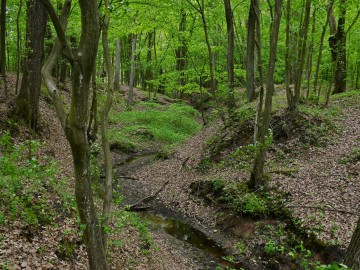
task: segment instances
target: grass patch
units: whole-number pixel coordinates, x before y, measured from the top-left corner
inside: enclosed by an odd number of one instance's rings
[[[200,125],[195,120],[199,113],[193,108],[187,105],[178,103],[166,106],[151,102],[141,102],[132,111],[114,112],[110,115],[110,119],[111,127],[109,131],[109,135],[112,145],[119,146],[119,150],[126,152],[131,152],[156,143],[160,145],[176,145],[195,133],[200,129]]]

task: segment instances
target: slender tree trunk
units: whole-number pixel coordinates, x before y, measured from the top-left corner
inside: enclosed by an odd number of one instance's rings
[[[307,86],[306,101],[308,101],[310,92],[310,84],[312,72],[313,60],[314,43],[314,39],[316,20],[316,9],[314,9],[313,13],[313,17],[311,35],[311,41],[309,47],[309,51],[307,57]]]
[[[153,38],[153,31],[147,33],[147,51],[146,62],[145,81],[144,79],[146,87],[149,93],[149,99],[151,99],[151,94],[153,91],[153,83],[149,81],[151,81],[153,76],[152,71],[152,63],[151,65],[152,57],[152,52],[153,44],[152,46]]]
[[[246,75],[247,95],[248,101],[251,101],[255,99],[255,38],[256,18],[255,9],[256,1],[258,0],[251,0],[250,4],[248,20],[247,31],[247,54]]]
[[[360,218],[359,218],[349,246],[346,253],[345,264],[350,268],[354,270],[359,270],[360,268]]]
[[[259,82],[260,86],[259,99],[256,115],[255,119],[254,132],[254,145],[255,145],[258,139],[258,135],[259,123],[263,107],[264,91],[264,85],[263,74],[262,63],[261,42],[261,37],[260,16],[260,12],[259,1],[256,0],[255,7],[254,5],[255,10],[256,20],[255,19],[256,26],[256,30],[255,41],[258,60],[258,64]]]
[[[249,184],[249,188],[256,189],[264,185],[264,178],[263,180],[265,158],[267,149],[267,146],[265,146],[266,138],[269,134],[270,119],[271,115],[272,101],[274,90],[274,75],[276,59],[278,38],[282,9],[282,0],[275,0],[274,14],[274,18],[271,29],[270,48],[269,62],[267,74],[266,90],[265,105],[264,110],[262,114],[260,131],[258,144],[260,148],[255,159],[254,164],[253,170],[251,174],[251,178]]]
[[[181,94],[183,92],[183,88],[186,84],[185,77],[184,73],[186,65],[186,58],[188,50],[187,44],[187,40],[185,36],[186,28],[186,23],[187,15],[185,10],[181,10],[181,19],[179,25],[179,37],[178,39],[180,44],[178,48],[177,47],[175,51],[176,59],[176,69],[178,73],[178,83],[180,90]]]
[[[49,57],[42,68],[42,74],[50,95],[51,96],[59,119],[71,147],[74,165],[75,179],[75,192],[78,210],[81,222],[85,229],[84,234],[90,269],[93,270],[109,270],[102,238],[102,233],[97,216],[92,195],[90,169],[90,158],[88,138],[86,134],[86,126],[88,119],[88,103],[90,88],[90,82],[96,58],[99,38],[99,23],[98,6],[96,0],[79,0],[81,15],[81,22],[82,28],[80,42],[78,50],[72,51],[65,35],[66,24],[71,5],[71,0],[66,0],[60,22],[54,8],[49,0],[40,0],[45,3],[54,25],[57,32],[58,38]],[[59,95],[58,90],[51,74],[51,71],[56,63],[62,47],[65,47],[70,60],[73,66],[73,82],[71,103],[69,113],[67,113]]]
[[[299,41],[299,51],[298,68],[296,74],[296,78],[294,91],[294,95],[292,99],[291,98],[292,102],[290,109],[294,111],[295,110],[297,109],[299,103],[301,91],[302,79],[303,72],[306,52],[307,42],[308,28],[310,20],[310,18],[311,0],[306,0],[305,11],[305,16],[302,29],[300,30]]]
[[[201,0],[201,3],[199,2],[200,0],[196,0],[198,4],[198,11],[200,12],[202,20],[203,28],[205,36],[205,41],[207,46],[208,52],[209,61],[210,77],[210,92],[214,97],[217,89],[217,86],[215,76],[215,60],[210,42],[210,38],[208,33],[208,29],[207,22],[205,14],[205,7],[204,0]]]
[[[26,58],[20,90],[16,104],[17,115],[26,121],[33,130],[37,129],[39,110],[39,102],[41,83],[41,68],[44,56],[44,40],[47,21],[47,16],[45,6],[38,0],[31,0],[27,2],[27,46],[26,44],[27,51]]]
[[[136,48],[137,38],[137,34],[133,34],[132,44],[131,51],[131,67],[129,83],[129,89],[127,103],[128,106],[131,107],[133,103],[133,93],[135,74],[135,64]]]
[[[17,15],[16,23],[17,37],[17,58],[16,75],[16,79],[15,92],[16,96],[18,94],[19,82],[20,72],[21,66],[20,68],[21,58],[21,36],[20,27],[19,22],[20,24],[20,18],[22,7],[22,0],[20,0],[19,3],[19,7]]]
[[[104,55],[104,59],[108,75],[107,94],[105,103],[102,108],[100,112],[101,126],[101,132],[102,146],[104,155],[105,169],[105,194],[103,204],[102,229],[103,227],[103,243],[106,251],[107,245],[107,234],[106,230],[109,225],[110,217],[110,213],[112,198],[112,188],[113,172],[110,149],[107,131],[108,127],[108,115],[113,103],[113,92],[114,81],[113,72],[108,41],[108,31],[110,19],[109,0],[105,0],[105,16],[103,26],[102,36],[102,40]]]
[[[8,93],[7,87],[6,66],[6,9],[7,3],[6,5],[6,0],[1,0],[1,4],[0,23],[0,30],[1,28],[0,35],[0,68],[4,83],[4,87],[5,97],[7,97]]]
[[[327,26],[329,22],[329,15],[330,10],[332,7],[332,5],[331,5],[328,10],[327,18],[325,23],[323,27],[320,39],[319,51],[317,60],[315,76],[314,87],[314,92],[317,92],[317,88],[319,73],[322,56],[322,54],[324,43],[324,39],[326,32]],[[320,93],[318,90],[317,100],[319,101]]]
[[[291,62],[290,51],[290,25],[291,15],[290,17],[291,11],[291,0],[287,0],[286,19],[286,46],[285,67],[285,78],[286,88],[287,102],[289,107],[290,107],[292,103],[292,99],[293,95],[290,87],[291,75],[291,65],[290,60]]]
[[[224,0],[225,14],[226,18],[227,30],[227,61],[228,83],[228,93],[227,102],[229,113],[232,114],[234,107],[235,109],[234,90],[234,48],[235,42],[234,27],[233,12],[232,14],[231,4],[230,0]]]
[[[89,121],[88,125],[87,132],[88,139],[90,144],[96,141],[97,137],[98,129],[97,114],[98,110],[97,93],[96,72],[96,65],[95,65],[93,70],[92,79],[92,98],[89,117]]]
[[[116,41],[117,46],[116,47],[116,53],[115,70],[114,86],[114,90],[120,90],[120,79],[121,71],[120,73],[121,59],[121,41],[122,40],[118,39]]]

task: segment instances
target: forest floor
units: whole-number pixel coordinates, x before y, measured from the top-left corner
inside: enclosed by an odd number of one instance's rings
[[[277,161],[277,165],[271,164],[266,168],[271,176],[269,185],[287,194],[290,199],[286,204],[296,218],[301,219],[304,227],[316,229],[318,239],[345,249],[349,242],[356,223],[360,205],[360,154],[356,151],[360,151],[360,94],[332,100],[331,106],[341,108],[340,116],[335,117],[338,133],[329,134],[328,143],[322,147],[309,146],[301,148],[295,140],[276,142],[271,148],[268,157]],[[149,156],[144,155],[129,164],[115,166],[115,182],[120,186],[125,198],[123,202],[114,207],[115,211],[120,211],[123,205],[136,203],[143,198],[156,194],[150,201],[137,205],[150,212],[185,222],[222,246],[228,254],[236,253],[236,244],[243,240],[255,247],[264,246],[263,240],[254,236],[257,226],[257,220],[248,217],[235,221],[223,220],[223,214],[236,215],[221,205],[210,203],[194,193],[194,184],[216,179],[227,179],[234,182],[246,182],[249,178],[249,172],[245,169],[240,171],[230,166],[215,166],[204,172],[199,169],[210,138],[221,129],[221,122],[215,121],[174,149],[166,160],[155,160]],[[77,230],[77,222],[73,216],[58,221],[58,226],[43,226],[36,231],[24,227],[21,221],[1,225],[0,265],[5,269],[87,269],[86,253]],[[185,241],[179,240],[157,227],[149,231],[150,241],[146,240],[142,234],[140,220],[133,218],[128,225],[111,233],[115,243],[120,238],[121,244],[115,244],[110,252],[112,269],[215,269],[218,263],[205,252],[196,248]],[[44,97],[40,101],[41,124],[40,138],[46,142],[42,153],[51,153],[56,160],[59,168],[59,176],[68,179],[68,191],[73,194],[72,167],[71,152],[55,113]],[[266,266],[266,258],[260,258],[258,254],[244,251],[241,265],[246,269],[288,269],[285,267],[272,268]],[[11,93],[7,100],[0,100],[0,136],[9,126],[8,112],[14,105],[15,93]],[[77,244],[70,258],[61,259],[58,255],[59,243],[71,240]],[[35,137],[24,128],[17,128],[17,136],[13,141],[19,141]],[[113,156],[114,164],[122,163],[130,156],[114,152]],[[275,172],[278,167],[290,169],[291,173]],[[136,90],[138,100],[147,96]],[[272,217],[267,218],[269,224],[276,223]],[[114,219],[114,224],[125,217],[121,216]],[[64,230],[73,233],[64,236]],[[239,265],[229,265],[240,270]],[[9,83],[13,89],[13,79]]]

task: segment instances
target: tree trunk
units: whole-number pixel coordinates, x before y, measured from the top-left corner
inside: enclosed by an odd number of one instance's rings
[[[349,267],[354,270],[359,270],[360,268],[360,218],[359,218],[349,246],[346,253],[345,264]]]
[[[0,36],[0,69],[3,79],[4,83],[4,87],[5,97],[7,97],[8,93],[7,87],[6,66],[6,16],[6,9],[7,3],[6,5],[6,0],[1,0],[1,4],[0,25],[0,29],[1,27]]]
[[[209,36],[207,22],[205,14],[205,7],[204,0],[201,0],[201,5],[199,1],[200,0],[196,0],[198,4],[199,8],[198,11],[200,12],[202,20],[204,33],[205,35],[205,41],[207,46],[208,52],[209,61],[210,75],[210,93],[214,96],[216,92],[217,88],[217,86],[215,76],[215,59],[213,54]]]
[[[305,9],[305,16],[302,29],[300,30],[299,41],[299,58],[297,62],[298,66],[298,68],[296,74],[294,93],[293,97],[291,98],[292,102],[290,108],[293,111],[297,109],[299,103],[301,91],[302,79],[303,72],[306,52],[307,42],[308,28],[310,20],[311,0],[306,0]]]
[[[316,9],[314,9],[313,13],[313,17],[311,35],[311,41],[309,47],[309,51],[307,57],[307,85],[306,100],[308,103],[310,91],[310,84],[312,72],[313,60],[314,42],[315,29],[316,21]]]
[[[290,87],[291,75],[291,65],[290,60],[291,62],[290,51],[290,23],[291,15],[290,17],[291,9],[291,0],[287,0],[286,19],[286,46],[285,67],[285,78],[286,88],[287,102],[289,107],[290,107],[292,103],[292,99],[293,95]]]
[[[17,58],[16,73],[16,77],[15,94],[17,95],[18,93],[20,72],[21,66],[20,67],[21,59],[21,40],[20,23],[20,18],[22,7],[22,0],[20,0],[19,3],[19,7],[17,15],[16,23],[17,37]]]
[[[135,74],[135,66],[136,48],[137,38],[137,34],[133,34],[132,44],[131,51],[131,67],[129,83],[129,87],[127,103],[128,106],[131,107],[133,103],[133,93]]]
[[[250,4],[248,20],[247,31],[247,54],[246,75],[247,95],[248,101],[251,101],[255,99],[255,34],[256,20],[255,7],[256,3],[254,2],[257,0],[251,0]]]
[[[101,228],[98,221],[91,190],[90,161],[89,145],[86,131],[86,127],[89,112],[88,103],[91,77],[95,62],[97,52],[99,37],[99,20],[97,0],[79,0],[81,15],[81,22],[82,28],[80,42],[78,50],[72,51],[65,35],[66,24],[71,5],[71,0],[66,0],[60,22],[54,8],[49,0],[40,0],[45,3],[57,32],[58,38],[49,57],[42,68],[42,74],[60,121],[70,145],[72,152],[75,176],[75,192],[78,210],[81,222],[85,228],[84,234],[90,269],[93,270],[109,270],[103,243]],[[51,71],[56,63],[63,46],[65,48],[73,66],[73,82],[71,103],[69,113],[67,114],[58,92],[56,85],[51,75]]]
[[[274,90],[274,75],[276,59],[278,38],[282,9],[282,0],[276,0],[275,3],[274,18],[271,29],[270,48],[269,62],[267,74],[266,91],[265,105],[264,110],[262,114],[262,120],[259,132],[259,140],[257,144],[260,148],[254,162],[253,170],[251,174],[251,178],[249,184],[249,188],[256,189],[264,185],[264,178],[263,180],[265,158],[267,149],[267,144],[265,146],[266,138],[269,134],[270,119],[271,115],[272,101]]]
[[[153,76],[152,71],[152,63],[151,65],[152,57],[152,51],[153,45],[152,47],[153,37],[153,31],[147,33],[147,49],[146,64],[145,79],[144,81],[147,89],[149,93],[149,99],[151,99],[151,94],[153,91],[153,83],[149,81],[151,81]]]
[[[105,103],[100,111],[101,127],[101,134],[102,146],[104,155],[105,169],[105,192],[103,204],[102,228],[103,230],[103,243],[106,251],[107,245],[107,234],[106,230],[109,225],[110,217],[110,213],[112,198],[112,188],[113,172],[110,149],[107,131],[108,123],[108,115],[113,103],[113,92],[114,81],[113,72],[108,41],[108,31],[110,19],[109,0],[105,0],[104,4],[105,6],[105,16],[103,25],[102,38],[102,42],[104,54],[104,60],[108,75],[107,94]]]
[[[44,56],[44,40],[47,21],[47,16],[45,7],[40,0],[27,1],[27,43],[26,45],[27,51],[20,91],[17,99],[16,106],[17,115],[26,121],[33,130],[37,129],[38,116],[39,112],[39,100],[41,84],[41,68]]]
[[[230,0],[224,0],[225,14],[226,18],[227,30],[227,61],[228,83],[228,92],[227,103],[230,114],[232,114],[233,109],[235,108],[234,91],[234,45],[235,41],[234,28],[233,14],[232,13],[231,4]]]
[[[178,73],[178,83],[180,90],[181,94],[183,91],[183,86],[184,88],[186,82],[185,80],[184,73],[186,65],[186,56],[188,51],[187,42],[187,41],[185,37],[186,25],[186,21],[187,15],[185,10],[181,10],[181,19],[179,25],[179,38],[178,38],[180,45],[175,51],[176,59],[176,69]]]
[[[316,67],[315,75],[314,88],[314,92],[317,92],[317,101],[319,101],[320,95],[320,91],[317,91],[317,87],[319,74],[320,67],[322,56],[323,47],[324,43],[324,39],[327,27],[328,21],[329,23],[330,10],[332,7],[332,3],[328,10],[327,18],[325,24],[324,24],[320,39],[319,51],[318,56]]]
[[[120,78],[121,72],[120,74],[121,56],[121,43],[120,39],[117,39],[116,42],[117,46],[116,47],[116,53],[115,70],[114,86],[114,90],[120,90]]]
[[[346,60],[347,62],[346,55],[346,41],[345,24],[346,8],[345,6],[346,0],[341,0],[339,4],[340,4],[340,14],[338,22],[337,31],[335,35],[335,47],[331,49],[335,51],[336,70],[335,68],[334,73],[334,89],[333,94],[341,93],[346,91]]]
[[[263,106],[264,92],[264,86],[263,75],[262,62],[261,41],[261,37],[260,16],[260,12],[259,1],[256,0],[254,8],[255,8],[255,12],[256,18],[255,22],[256,26],[256,30],[255,41],[258,60],[258,65],[259,81],[260,87],[259,96],[259,100],[256,114],[255,118],[254,133],[254,145],[255,145],[258,139],[258,133],[259,123]]]

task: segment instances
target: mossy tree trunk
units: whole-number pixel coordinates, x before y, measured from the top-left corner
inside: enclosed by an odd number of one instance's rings
[[[71,5],[71,0],[65,0],[60,22],[55,10],[49,0],[41,0],[46,6],[57,33],[58,37],[50,55],[42,69],[42,73],[44,80],[54,104],[59,119],[64,130],[72,151],[75,176],[75,192],[78,210],[81,222],[85,226],[84,235],[89,264],[91,270],[108,270],[109,268],[106,257],[105,249],[103,244],[101,227],[98,220],[91,190],[90,163],[90,159],[89,146],[87,134],[87,126],[89,110],[88,102],[90,89],[90,83],[97,53],[99,37],[99,20],[97,0],[79,0],[81,15],[81,36],[78,50],[74,51],[70,47],[64,31]],[[73,68],[72,87],[72,97],[69,112],[66,112],[59,94],[56,84],[51,75],[51,71],[56,63],[61,51],[62,46],[66,49],[67,56]]]
[[[107,237],[106,228],[109,226],[112,197],[112,186],[113,172],[110,149],[107,131],[108,123],[108,115],[113,103],[113,95],[114,79],[112,66],[109,46],[108,41],[108,31],[110,19],[109,0],[105,0],[104,4],[105,6],[105,14],[102,32],[102,41],[104,56],[105,65],[107,70],[108,77],[107,90],[106,100],[103,106],[100,111],[101,127],[101,134],[102,146],[104,155],[105,169],[105,192],[103,204],[103,215],[102,219],[103,237],[103,241],[105,249],[107,245]]]

